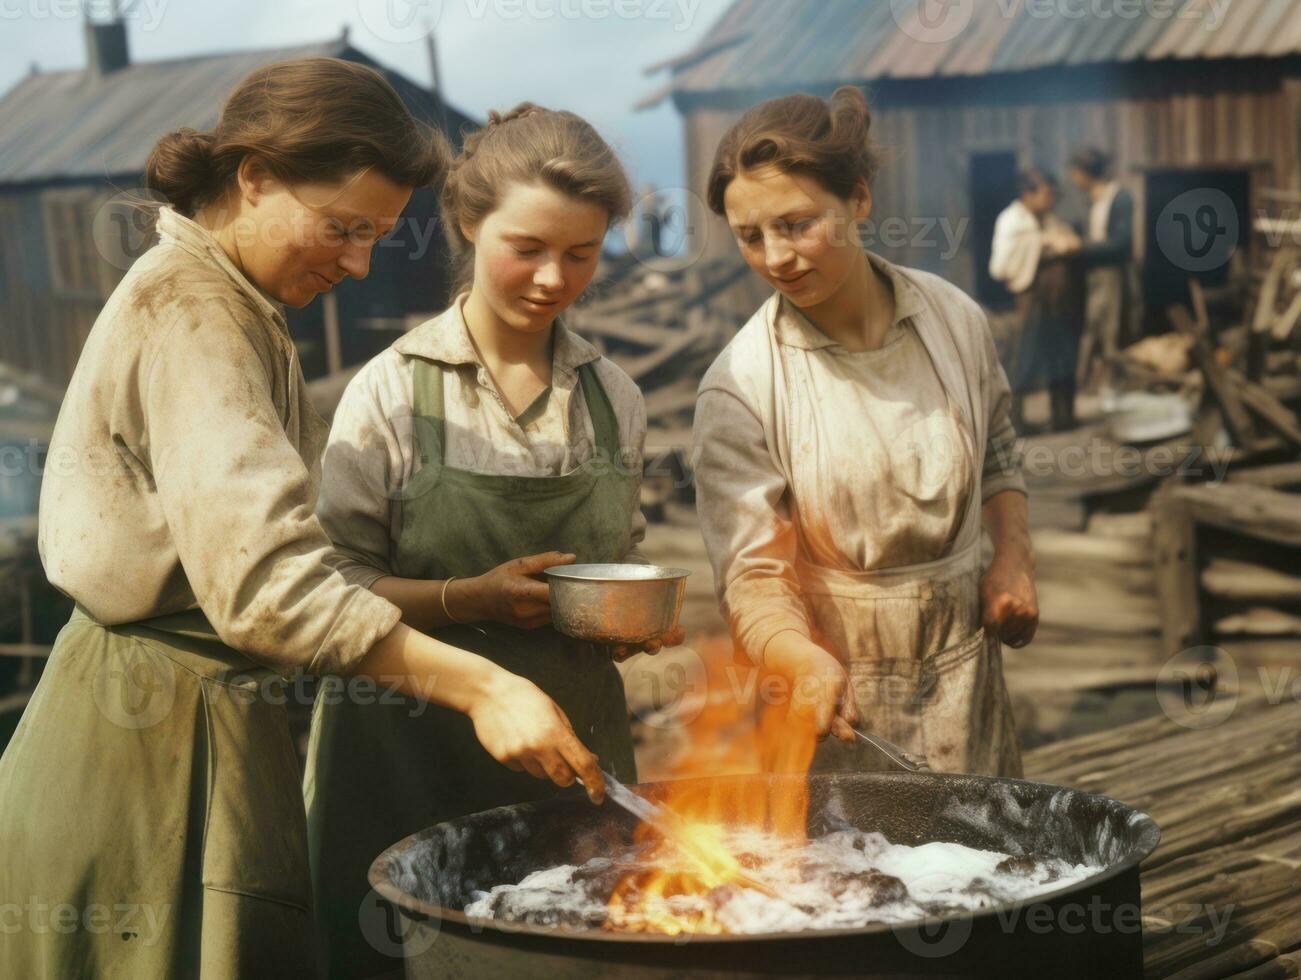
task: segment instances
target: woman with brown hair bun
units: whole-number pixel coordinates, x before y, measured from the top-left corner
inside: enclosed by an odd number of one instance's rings
[[[718,148],[708,186],[708,205],[728,221],[747,264],[776,290],[705,374],[700,390],[694,437],[698,509],[720,596],[739,647],[752,661],[790,681],[789,718],[849,743],[854,721],[928,759],[934,769],[1019,775],[1020,755],[1001,670],[1000,639],[1019,647],[1031,639],[1038,617],[1023,483],[1014,460],[1008,389],[982,310],[972,299],[935,275],[894,265],[863,248],[856,228],[872,211],[870,183],[876,167],[867,102],[859,90],[843,86],[827,101],[806,94],[777,99],[753,107],[727,132]],[[843,749],[829,743],[820,750],[819,767],[851,764]],[[981,573],[981,516],[994,542],[994,561]]]
[[[147,183],[172,203],[158,214],[159,243],[131,267],[91,329],[56,423],[42,489],[38,544],[49,581],[77,601],[0,766],[0,895],[24,905],[28,918],[0,942],[0,977],[314,976],[316,955],[303,802],[280,676],[296,671],[355,677],[465,712],[492,757],[570,781],[579,772],[599,799],[601,774],[555,704],[530,681],[403,625],[396,605],[346,581],[325,562],[332,546],[313,513],[327,428],[312,408],[279,304],[301,307],[345,277],[364,278],[376,240],[394,228],[414,189],[439,182],[447,165],[444,145],[416,123],[382,75],[362,66],[330,58],[273,64],[247,77],[229,98],[213,132],[178,131],[161,139],[148,162]]]
[[[325,458],[319,514],[336,547],[343,576],[400,606],[404,622],[474,651],[535,682],[561,705],[582,740],[619,779],[636,780],[624,686],[613,660],[633,654],[564,637],[551,624],[548,587],[539,574],[553,564],[633,562],[646,526],[637,502],[646,419],[641,393],[626,374],[563,324],[562,315],[590,284],[609,225],[628,214],[630,194],[619,159],[591,125],[576,115],[524,103],[468,136],[441,194],[444,228],[460,269],[461,288],[447,310],[411,331],[365,366],[350,384],[337,410]],[[463,716],[437,708],[415,713],[402,703],[358,705],[323,695],[316,704],[307,774],[308,813],[317,902],[332,977],[371,976],[401,965],[365,939],[389,934],[384,910],[367,897],[366,869],[382,848],[431,824],[472,812],[551,795],[555,787],[493,764]],[[648,642],[647,651],[681,639],[676,634]]]

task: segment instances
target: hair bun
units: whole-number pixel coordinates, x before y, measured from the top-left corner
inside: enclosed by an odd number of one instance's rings
[[[179,211],[188,215],[193,213],[196,204],[211,185],[215,170],[214,153],[214,140],[212,134],[188,128],[182,128],[166,134],[158,141],[150,155],[145,168],[146,186],[160,193]]]
[[[867,99],[862,90],[854,86],[844,85],[835,90],[828,101],[828,106],[833,132],[840,132],[852,134],[851,138],[857,138],[860,132],[865,141],[870,131],[871,113]]]

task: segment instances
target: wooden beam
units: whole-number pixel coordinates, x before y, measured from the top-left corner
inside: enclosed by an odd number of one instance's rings
[[[627,342],[650,349],[654,349],[671,342],[681,334],[681,329],[647,322],[631,320],[624,317],[609,317],[589,314],[574,318],[572,325],[581,335],[592,335]]]
[[[1231,482],[1253,483],[1262,486],[1281,488],[1292,486],[1301,486],[1301,462],[1291,462],[1278,464],[1229,470],[1227,479]]]
[[[1163,646],[1167,657],[1187,648],[1199,645],[1203,640],[1203,626],[1198,595],[1197,558],[1195,527],[1188,506],[1175,495],[1175,485],[1168,483],[1154,495],[1152,502],[1155,586],[1159,605]]]
[[[645,402],[648,419],[652,422],[660,421],[676,413],[693,410],[696,403],[698,384],[694,378],[685,378],[679,381],[646,393]]]
[[[1216,359],[1205,334],[1182,305],[1174,305],[1167,309],[1168,316],[1178,331],[1192,338],[1191,356],[1206,378],[1209,390],[1220,408],[1223,415],[1225,425],[1236,444],[1249,449],[1255,440],[1250,418],[1228,378],[1225,369]]]
[[[697,309],[690,312],[685,329],[675,332],[672,340],[645,354],[634,358],[614,358],[633,380],[641,383],[651,372],[687,351],[703,339],[708,332],[709,322],[703,311]]]
[[[5,643],[0,645],[0,657],[39,658],[48,658],[52,650],[51,646],[39,644],[21,643]]]
[[[1189,291],[1196,323],[1199,332],[1209,335],[1210,323],[1203,287],[1199,279],[1189,278]]]
[[[1287,441],[1301,448],[1301,427],[1298,423],[1297,416],[1271,393],[1261,385],[1247,380],[1234,372],[1229,372],[1230,383],[1235,383],[1242,403],[1249,411]]]
[[[1261,287],[1252,322],[1252,333],[1265,333],[1270,331],[1276,318],[1276,303],[1285,273],[1295,258],[1295,250],[1290,246],[1278,250],[1274,256]]]
[[[1206,592],[1216,597],[1237,600],[1263,602],[1272,601],[1301,602],[1301,577],[1285,573],[1270,567],[1228,558],[1214,558],[1201,574],[1201,583]]]
[[[1177,506],[1185,507],[1192,519],[1238,533],[1282,544],[1301,547],[1301,495],[1282,492],[1274,489],[1244,483],[1218,487],[1195,485],[1177,487],[1171,492]]]
[[[1276,318],[1270,332],[1273,340],[1280,343],[1286,341],[1291,335],[1301,317],[1301,291],[1297,291],[1286,311]]]

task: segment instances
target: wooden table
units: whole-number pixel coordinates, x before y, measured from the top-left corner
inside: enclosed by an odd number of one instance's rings
[[[1146,976],[1152,978],[1255,980],[1301,977],[1301,700],[1301,667],[1276,677],[1269,692],[1217,703],[1232,704],[1232,711],[1210,727],[1192,729],[1170,717],[1189,718],[1174,705],[1169,712],[1129,725],[1044,746],[1025,754],[1026,778],[1102,793],[1149,812],[1162,829],[1162,842],[1141,868]]]

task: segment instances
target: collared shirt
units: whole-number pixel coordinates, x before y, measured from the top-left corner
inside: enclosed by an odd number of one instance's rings
[[[367,364],[349,384],[336,411],[324,462],[325,474],[317,513],[337,548],[333,562],[349,582],[369,586],[383,576],[396,574],[395,559],[403,508],[402,491],[421,466],[412,436],[413,370],[418,361],[435,362],[443,376],[446,465],[479,473],[535,477],[562,476],[588,461],[594,455],[594,431],[578,373],[580,366],[591,363],[617,417],[623,466],[640,480],[646,427],[644,400],[633,380],[559,320],[553,324],[552,384],[522,414],[513,416],[474,347],[462,310],[468,294],[461,294],[447,310],[409,332]],[[639,508],[634,510],[631,529],[633,549],[627,560],[643,560],[635,548],[645,535],[646,522]]]
[[[200,607],[224,643],[269,666],[323,673],[345,672],[397,624],[398,607],[346,582],[327,565],[331,544],[313,515],[326,428],[306,396],[301,368],[281,312],[233,264],[206,229],[168,208],[159,215],[160,242],[134,264],[107,302],[88,337],[56,423],[42,485],[38,545],[48,579],[103,624],[115,625]]]

